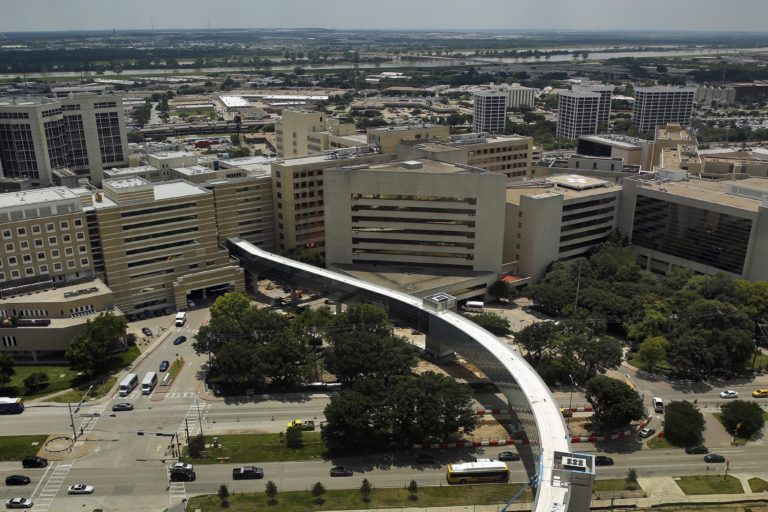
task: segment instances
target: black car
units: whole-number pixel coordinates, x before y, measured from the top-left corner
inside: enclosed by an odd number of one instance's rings
[[[435,458],[431,455],[422,453],[417,456],[417,463],[420,464],[434,464],[436,463]]]
[[[704,460],[707,463],[721,463],[725,462],[725,457],[721,455],[717,454],[707,454],[709,455],[705,455]]]
[[[600,455],[602,456],[596,456],[595,459],[595,465],[598,466],[607,466],[614,465],[614,460],[608,456],[604,456]]]
[[[147,336],[152,336],[153,334],[150,328],[146,327],[143,327],[141,330],[144,335]]]
[[[334,300],[330,299],[326,299],[325,301],[324,299],[324,304],[327,305],[334,305],[336,304]]]
[[[25,456],[22,461],[22,466],[25,468],[45,468],[48,464],[48,460],[44,458],[36,456]]]
[[[519,461],[521,458],[519,454],[512,452],[511,452],[505,451],[507,452],[503,452],[499,453],[498,458],[499,461]]]
[[[186,336],[178,336],[173,342],[174,345],[179,345],[183,343],[187,340]]]
[[[132,411],[134,408],[133,404],[129,403],[119,403],[112,406],[112,412],[128,411]]]
[[[183,482],[192,481],[196,480],[196,473],[193,471],[171,471],[169,476],[170,482]]]
[[[169,361],[165,360],[164,360],[160,363],[159,370],[161,372],[165,372],[168,370],[169,366]]]
[[[702,446],[693,446],[689,447],[686,447],[684,451],[688,454],[708,454],[708,450],[706,447]]]
[[[28,485],[31,481],[30,477],[23,475],[11,475],[6,478],[5,482],[7,486],[24,485]]]
[[[330,473],[330,477],[349,477],[353,476],[353,471],[340,466],[331,468]]]

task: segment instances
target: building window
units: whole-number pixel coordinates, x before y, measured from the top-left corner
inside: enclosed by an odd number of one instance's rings
[[[57,244],[57,238],[55,237],[49,237],[48,239],[48,243],[51,245],[53,245]]]
[[[58,258],[60,257],[60,253],[58,249],[54,249],[56,250],[52,250],[51,253],[52,258]]]
[[[58,263],[54,263],[54,271],[61,271],[62,269],[62,264],[57,262]]]
[[[15,250],[15,246],[11,243],[6,243],[5,246],[6,252],[14,252]]]
[[[37,256],[38,261],[42,261],[45,260],[46,256],[44,252],[39,252],[38,251]]]
[[[60,224],[61,229],[69,229],[69,226],[68,221],[61,221]]]
[[[76,267],[76,262],[73,260],[68,260],[67,263],[67,268],[71,268],[72,269]]]
[[[78,250],[80,254],[84,254],[87,253],[87,249],[85,245],[80,245],[78,248]]]
[[[41,231],[40,225],[33,225],[32,228],[32,233],[40,233]]]
[[[71,236],[67,234],[66,234],[64,235],[63,236],[63,242],[70,242],[71,240]]]
[[[24,240],[22,241],[20,241],[20,249],[29,249],[29,245],[28,241]]]
[[[42,265],[38,268],[40,268],[40,273],[43,274],[48,274],[48,266],[46,265]]]
[[[87,266],[89,263],[89,259],[87,258],[81,258],[81,265],[83,266]]]
[[[74,226],[77,227],[82,227],[82,220],[80,219],[75,219],[74,222]]]
[[[18,228],[17,227],[17,232],[19,236],[26,236],[26,228],[22,227]]]
[[[32,258],[30,254],[27,254],[23,255],[23,260],[26,264],[27,263],[31,262]]]
[[[12,256],[8,258],[8,261],[9,265],[16,265],[18,264],[17,259],[15,256]]]
[[[34,243],[35,247],[43,247],[43,240],[41,239],[35,239]]]
[[[11,273],[11,277],[14,278],[20,278],[20,274],[18,270],[12,270]]]
[[[7,239],[11,238],[12,234],[11,235],[11,230],[7,229],[6,229],[2,231],[3,235],[3,238]]]
[[[49,232],[54,232],[55,228],[54,224],[52,223],[47,223],[46,226],[46,231]]]
[[[84,233],[82,232],[78,232],[76,235],[77,240],[84,240]]]
[[[25,268],[25,272],[27,276],[33,276],[34,274],[34,269],[32,268]]]
[[[69,247],[65,248],[65,255],[68,256],[72,256],[74,253],[74,251],[72,247]]]

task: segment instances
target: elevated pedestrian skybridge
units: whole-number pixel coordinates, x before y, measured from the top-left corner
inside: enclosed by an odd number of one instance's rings
[[[478,368],[497,386],[507,399],[514,418],[513,426],[525,432],[529,443],[521,446],[521,453],[531,480],[535,481],[535,511],[557,512],[589,510],[589,502],[576,504],[573,491],[562,474],[563,465],[554,452],[565,453],[570,452],[568,431],[558,405],[543,380],[525,360],[494,335],[453,311],[436,308],[425,299],[421,299],[335,272],[303,263],[262,250],[247,242],[234,238],[227,241],[228,249],[254,277],[270,279],[325,296],[342,303],[371,303],[383,306],[390,315],[427,334],[427,349],[440,355],[452,351],[459,353]]]

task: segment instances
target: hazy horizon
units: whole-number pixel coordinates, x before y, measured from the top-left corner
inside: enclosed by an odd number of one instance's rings
[[[768,0],[740,0],[732,4],[716,0],[646,0],[642,3],[626,0],[551,0],[545,4],[535,0],[477,0],[471,3],[461,0],[390,0],[386,2],[374,2],[370,0],[335,0],[323,3],[316,0],[285,0],[277,5],[257,0],[134,0],[128,4],[118,0],[1,0],[4,14],[0,21],[0,32],[94,31],[125,30],[266,29],[322,28],[326,29],[359,30],[509,31],[528,30],[546,31],[723,32],[766,32],[764,20],[768,12]]]

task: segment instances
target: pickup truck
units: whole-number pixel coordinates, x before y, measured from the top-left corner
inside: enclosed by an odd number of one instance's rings
[[[251,466],[244,466],[239,468],[234,468],[232,471],[232,475],[234,480],[247,479],[260,479],[264,477],[264,474],[262,468]]]
[[[299,427],[302,431],[311,431],[315,430],[315,422],[311,420],[297,419],[287,423],[287,428]]]

